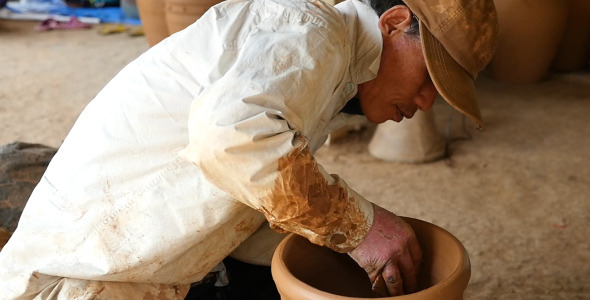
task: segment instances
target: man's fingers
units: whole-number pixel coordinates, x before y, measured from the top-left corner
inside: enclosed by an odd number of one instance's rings
[[[398,264],[399,270],[403,279],[403,288],[406,293],[414,293],[417,289],[417,279],[416,277],[418,270],[413,258],[408,251],[399,259]]]
[[[385,297],[389,296],[388,290],[382,275],[380,273],[372,284],[372,290],[374,294],[378,297]]]
[[[410,253],[411,256],[416,270],[418,271],[421,263],[422,257],[422,251],[417,239],[412,239],[409,243],[408,245]]]
[[[396,265],[390,264],[385,267],[382,274],[384,280],[387,287],[388,292],[390,296],[394,296],[403,295],[404,291],[404,283],[402,278],[400,275],[400,271]]]

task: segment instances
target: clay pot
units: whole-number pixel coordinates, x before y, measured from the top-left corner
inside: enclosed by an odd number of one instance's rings
[[[164,8],[164,0],[136,0],[137,7],[148,44],[151,46],[155,45],[168,36],[168,29],[166,24]]]
[[[532,83],[540,81],[547,75],[552,61],[565,28],[567,20],[567,3],[562,0],[494,0],[498,15],[499,28],[497,50],[489,65],[493,77],[500,81],[521,84]]]
[[[206,11],[214,5],[223,2],[220,0],[165,0],[165,15],[168,32],[170,35],[183,29],[190,25],[200,18]]]
[[[426,111],[428,112],[417,111],[413,118],[405,120],[399,123],[393,121],[389,121],[379,124],[371,140],[368,145],[368,150],[370,154],[382,160],[409,163],[424,163],[434,161],[444,157],[445,151],[444,141],[436,127],[433,110]]]
[[[590,0],[568,0],[569,12],[566,28],[556,54],[552,63],[552,69],[559,71],[574,71],[584,67],[590,55]]]
[[[368,276],[347,254],[336,253],[328,248],[315,245],[303,237],[293,234],[284,239],[275,252],[271,265],[273,278],[280,293],[282,300],[326,300],[367,299],[374,298]],[[413,227],[423,251],[423,259],[418,277],[419,291],[415,293],[396,297],[386,297],[381,299],[416,300],[461,300],[471,274],[470,262],[466,251],[462,244],[451,234],[438,226],[420,220],[409,218],[403,218]]]

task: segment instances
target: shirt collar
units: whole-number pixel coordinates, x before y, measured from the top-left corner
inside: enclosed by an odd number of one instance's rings
[[[349,38],[352,43],[351,74],[353,81],[358,84],[374,79],[377,75],[379,67],[382,50],[382,37],[378,26],[379,18],[376,13],[369,5],[363,1],[355,0],[347,0],[339,3],[335,6],[340,12],[345,19],[348,28]]]

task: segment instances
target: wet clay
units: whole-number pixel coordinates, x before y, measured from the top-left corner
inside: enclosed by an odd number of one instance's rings
[[[261,210],[273,228],[295,233],[306,237],[316,244],[326,246],[338,252],[347,252],[355,248],[367,234],[370,228],[365,214],[360,208],[356,199],[349,194],[347,186],[340,178],[334,175],[328,178],[324,176],[306,144],[303,138],[297,138],[300,143],[293,151],[279,160],[278,167],[278,175],[273,190],[269,196],[262,199],[263,206]]]
[[[371,284],[365,272],[347,255],[334,252],[327,248],[312,244],[304,238],[296,235],[291,235],[280,244],[273,258],[272,267],[273,277],[283,300],[326,299],[359,299],[376,298],[371,289]],[[419,291],[412,294],[395,297],[386,297],[381,299],[431,300],[429,299],[461,300],[470,277],[470,264],[466,251],[460,242],[453,236],[441,228],[423,221],[407,218],[403,219],[413,227],[423,251],[423,259],[418,277]]]

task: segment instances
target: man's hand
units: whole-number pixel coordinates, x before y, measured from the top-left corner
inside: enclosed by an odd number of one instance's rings
[[[348,254],[367,272],[373,285],[373,290],[379,297],[394,296],[415,292],[417,288],[416,276],[419,269],[422,253],[414,232],[411,227],[400,218],[394,214],[374,204],[374,221],[368,234],[361,244]]]

